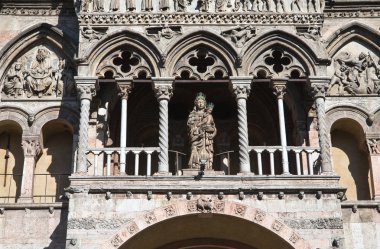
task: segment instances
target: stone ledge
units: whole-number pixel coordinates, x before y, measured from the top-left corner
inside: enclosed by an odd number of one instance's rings
[[[59,209],[67,209],[68,207],[68,202],[60,202],[58,203],[6,203],[0,204],[0,208],[4,208],[6,210],[14,210],[33,209],[48,209],[52,207],[52,208]]]

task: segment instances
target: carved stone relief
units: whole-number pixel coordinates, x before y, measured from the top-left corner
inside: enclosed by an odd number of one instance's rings
[[[370,154],[373,155],[380,155],[380,139],[372,138],[371,138],[367,140],[367,144],[369,149]]]
[[[30,50],[14,62],[5,74],[2,80],[2,89],[3,97],[22,98],[30,98],[36,96],[40,98],[45,97],[63,97],[75,95],[75,87],[74,76],[76,72],[75,67],[72,65],[65,59],[56,54],[53,50],[45,46],[41,45]]]
[[[362,52],[358,55],[354,55],[349,52],[340,52],[334,59],[334,73],[331,79],[328,91],[329,95],[347,95],[370,94],[380,94],[380,73],[379,58],[369,52]]]
[[[174,68],[174,77],[184,79],[194,79],[198,80],[202,79],[206,80],[211,79],[222,79],[228,77],[228,71],[226,65],[219,59],[217,55],[205,48],[199,48],[189,52],[182,57],[177,63]]]
[[[147,27],[146,30],[146,35],[151,37],[154,38],[155,41],[160,41],[162,37],[169,40],[173,38],[174,36],[183,34],[182,33],[182,27],[180,26],[173,26],[163,25],[165,26],[151,27]]]
[[[305,71],[301,63],[295,58],[288,53],[279,49],[272,49],[260,56],[251,67],[252,69],[252,73],[255,78],[271,78],[275,76],[282,78],[300,78],[305,76]]]
[[[311,26],[307,28],[305,27],[297,27],[297,35],[316,41],[320,39],[321,35],[320,31],[320,27],[318,26]]]
[[[98,67],[97,72],[98,77],[113,78],[147,78],[151,76],[151,70],[147,62],[140,55],[133,51],[129,50],[118,50],[106,57]]]
[[[245,25],[243,26],[238,26],[235,28],[223,31],[221,34],[222,35],[226,37],[230,37],[231,41],[238,47],[243,47],[245,43],[247,43],[252,37],[256,36],[256,28],[252,25]]]
[[[93,41],[94,40],[100,40],[105,34],[105,32],[103,32],[93,29],[90,25],[86,25],[88,26],[82,28],[81,31],[82,37],[89,42]]]

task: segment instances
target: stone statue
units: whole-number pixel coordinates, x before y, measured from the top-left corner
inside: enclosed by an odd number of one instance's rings
[[[126,0],[126,9],[130,11],[134,11],[136,8],[135,0]]]
[[[3,89],[4,93],[9,96],[13,96],[15,97],[23,95],[24,81],[25,83],[24,78],[23,67],[22,63],[18,62],[16,62],[8,72],[6,78]]]
[[[241,26],[239,25],[235,28],[231,29],[221,32],[221,35],[228,37],[230,37],[233,43],[234,42],[235,43],[237,47],[243,47],[245,43],[253,37],[256,36],[256,28],[252,25],[247,25]]]
[[[109,6],[109,10],[112,11],[118,11],[120,7],[120,0],[110,0]]]
[[[38,48],[37,51],[36,57],[27,73],[25,86],[27,93],[27,97],[31,97],[35,92],[40,98],[44,95],[52,95],[53,81],[54,83],[53,77],[53,73],[51,64],[49,59],[50,53],[47,49],[43,48]]]
[[[149,12],[153,10],[152,0],[142,0],[142,5],[141,7],[142,11],[146,11]]]
[[[280,12],[280,7],[282,10],[282,12],[285,12],[284,1],[285,0],[274,0],[275,8],[276,12]]]
[[[291,10],[292,12],[296,12],[297,11],[296,8],[297,6],[298,10],[298,11],[302,12],[302,10],[300,0],[292,0],[291,5]]]
[[[228,3],[228,1],[226,0],[216,0],[215,3],[215,8],[216,12],[223,12],[227,11]]]
[[[187,0],[175,0],[175,10],[178,12],[185,12],[187,8],[186,9],[187,5]]]
[[[169,10],[169,0],[160,0],[159,2],[159,6],[160,10],[165,11]]]
[[[82,29],[81,32],[83,37],[87,39],[91,42],[93,40],[100,40],[103,36],[105,33],[94,30],[90,25],[88,25]]]
[[[208,12],[210,8],[210,0],[200,0],[198,1],[199,7],[199,11],[202,12]]]
[[[84,12],[88,12],[90,11],[89,6],[91,0],[82,0],[81,3],[81,11]]]
[[[213,106],[212,102],[206,105],[206,96],[202,93],[198,93],[195,99],[194,104],[195,105],[193,111],[189,115],[187,123],[189,137],[189,141],[191,146],[191,152],[189,162],[189,168],[196,169],[200,169],[201,160],[205,160],[205,170],[212,170],[213,158],[213,141],[217,131],[215,125],[212,115]]]
[[[308,12],[317,12],[317,0],[307,0],[307,8]]]
[[[103,1],[101,0],[93,0],[93,11],[96,12],[103,12],[104,10]]]

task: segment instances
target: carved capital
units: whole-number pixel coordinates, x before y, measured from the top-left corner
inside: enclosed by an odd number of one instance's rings
[[[314,98],[325,98],[328,89],[329,81],[331,81],[327,78],[323,77],[319,77],[317,78],[309,78],[309,87],[310,95]]]
[[[368,149],[370,153],[370,155],[374,155],[379,156],[380,154],[380,138],[367,138],[367,141]]]
[[[236,98],[239,99],[244,98],[242,99],[247,99],[250,93],[251,87],[252,77],[230,77],[231,85],[232,86],[232,90]]]
[[[278,99],[283,99],[283,98],[285,94],[287,89],[286,85],[287,81],[287,79],[272,79],[271,85],[273,89],[274,94],[276,95]]]
[[[22,142],[22,147],[24,152],[24,156],[34,157],[38,157],[41,153],[42,152],[42,148],[39,137],[23,137]]]
[[[96,89],[97,91],[98,87],[97,77],[75,77],[75,80],[77,88],[78,94],[81,100],[83,99],[87,99],[91,100],[96,94]]]
[[[132,84],[133,79],[125,79],[117,78],[116,81],[118,88],[118,95],[123,99],[128,99],[128,97],[132,90],[133,85]]]
[[[153,89],[158,100],[159,101],[164,99],[169,101],[173,94],[173,86],[174,78],[152,78],[153,84]]]

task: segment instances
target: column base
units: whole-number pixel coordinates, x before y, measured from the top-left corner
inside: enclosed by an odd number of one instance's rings
[[[182,169],[182,175],[185,176],[199,176],[201,171],[199,170],[201,169]],[[224,171],[205,170],[204,170],[202,176],[216,176],[225,175]]]
[[[172,173],[170,172],[157,172],[152,175],[154,176],[172,176]]]
[[[20,197],[17,199],[17,203],[26,203],[28,204],[33,203],[33,197]]]

